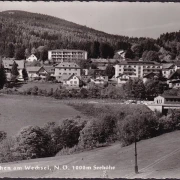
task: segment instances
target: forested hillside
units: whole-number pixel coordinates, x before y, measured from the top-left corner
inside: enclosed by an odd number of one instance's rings
[[[17,11],[13,10],[9,11],[0,12],[0,55],[6,57],[14,57],[17,59],[24,59],[32,53],[33,53],[41,60],[47,60],[47,51],[51,49],[80,49],[88,51],[88,58],[114,58],[112,57],[119,58],[115,53],[116,51],[121,49],[126,51],[125,57],[127,58],[136,60],[140,58],[145,61],[159,61],[179,59],[180,49],[180,32],[169,33],[163,34],[156,40],[149,38],[138,38],[123,36],[116,35],[112,35],[83,26],[58,18],[46,15],[36,13],[32,13],[23,11]]]
[[[0,54],[7,57],[15,57],[19,59],[24,59],[24,54],[26,55],[32,52],[36,51],[40,52],[45,50],[62,48],[69,49],[71,48],[76,49],[80,49],[87,50],[90,57],[94,57],[98,56],[105,57],[111,57],[114,55],[114,51],[121,48],[126,49],[130,47],[132,43],[138,43],[146,38],[131,38],[124,36],[120,36],[112,35],[102,32],[83,26],[61,19],[54,17],[35,13],[31,13],[23,11],[16,11],[5,11],[0,13]],[[97,46],[101,46],[102,52],[94,52]],[[102,51],[110,52],[104,55]],[[40,58],[46,59],[46,57],[42,57]]]

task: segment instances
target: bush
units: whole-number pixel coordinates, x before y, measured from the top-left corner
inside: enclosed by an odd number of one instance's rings
[[[125,117],[123,121],[119,122],[120,134],[120,138],[122,142],[122,145],[125,146],[130,144],[134,142],[136,138],[137,142],[138,141],[156,136],[159,134],[159,126],[157,118],[154,114],[150,113],[141,113],[143,114],[137,113],[132,114],[134,115],[129,115]]]
[[[61,137],[62,139],[62,135],[61,131],[62,132],[59,125],[58,125],[54,122],[49,122],[45,124],[43,128],[44,132],[50,137],[50,140],[48,144],[47,143],[49,153],[54,155],[62,149],[63,147]]]
[[[38,87],[36,86],[34,86],[31,91],[31,94],[34,95],[38,95]]]
[[[79,142],[80,146],[84,147],[83,148],[83,149],[92,148],[96,147],[99,142],[101,141],[100,134],[100,125],[97,121],[93,120],[94,121],[89,121],[86,125],[82,130],[80,133]]]
[[[60,126],[62,137],[61,136],[62,142],[63,147],[69,147],[69,148],[73,147],[73,146],[78,144],[79,140],[80,132],[84,127],[86,122],[85,121],[81,122],[79,122],[75,120],[69,119],[65,119],[67,120],[63,120],[62,124]]]
[[[46,157],[51,156],[51,154],[49,154],[47,143],[48,144],[50,140],[50,138],[42,129],[37,126],[30,126],[23,128],[18,134],[16,137],[16,147],[14,148],[15,152],[19,153],[22,157],[24,159],[35,158]]]
[[[20,154],[14,152],[13,150],[15,143],[15,139],[10,137],[11,138],[7,138],[2,141],[0,145],[0,150],[1,148],[0,155],[0,161],[1,163],[10,162],[18,160],[22,160],[22,157],[18,155]]]
[[[7,133],[3,131],[0,131],[0,142],[5,139],[6,139],[7,135]]]
[[[100,121],[100,143],[109,142],[107,141],[111,142],[116,140],[117,138],[117,131],[116,127],[117,121],[116,117],[112,115],[105,115]]]

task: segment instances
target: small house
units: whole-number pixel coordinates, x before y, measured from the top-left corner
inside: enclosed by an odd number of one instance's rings
[[[33,62],[38,60],[36,56],[33,54],[32,54],[25,60],[28,62]]]
[[[45,79],[48,74],[48,73],[45,69],[44,67],[32,66],[30,66],[26,68],[27,70],[28,76],[30,80],[34,80],[35,78],[39,77],[43,79]]]

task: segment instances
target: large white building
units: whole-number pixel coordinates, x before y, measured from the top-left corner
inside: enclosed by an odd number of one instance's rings
[[[143,76],[152,72],[156,74],[158,74],[162,69],[162,65],[158,63],[154,62],[150,62],[136,61],[124,61],[119,63],[114,66],[115,70],[115,78],[123,74],[133,78],[143,78]]]
[[[72,62],[76,60],[82,60],[87,59],[87,51],[79,50],[73,50],[61,49],[57,49],[55,50],[49,50],[48,53],[48,59],[52,62],[56,63],[65,62]]]

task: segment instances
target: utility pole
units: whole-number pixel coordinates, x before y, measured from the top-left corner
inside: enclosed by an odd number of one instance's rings
[[[138,170],[137,159],[137,144],[136,135],[135,138],[135,173],[138,174]]]

